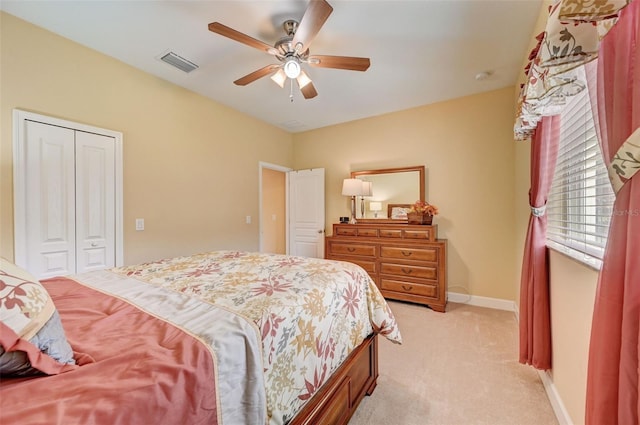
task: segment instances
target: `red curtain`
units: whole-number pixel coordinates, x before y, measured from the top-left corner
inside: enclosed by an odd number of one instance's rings
[[[603,263],[598,282],[592,326],[587,385],[586,422],[593,425],[610,424],[638,424],[640,405],[638,401],[639,362],[640,278],[640,173],[636,173],[617,193]],[[618,150],[629,136],[640,128],[640,0],[635,0],[622,11],[618,23],[603,40],[600,49],[597,71],[598,88],[597,109],[600,140],[606,163],[610,163]]]
[[[551,368],[551,344],[548,258],[546,246],[546,238],[547,218],[544,212],[556,164],[560,129],[560,116],[542,117],[532,138],[531,147],[531,187],[529,193],[529,201],[532,211],[529,221],[523,260],[520,294],[520,352],[519,361],[524,364],[529,364],[538,369],[546,370]]]

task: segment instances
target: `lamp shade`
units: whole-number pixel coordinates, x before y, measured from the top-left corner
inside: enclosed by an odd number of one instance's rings
[[[380,202],[375,202],[373,201],[369,203],[369,207],[370,211],[375,211],[373,212],[381,211],[382,209],[382,203]]]
[[[362,181],[358,179],[348,179],[343,179],[342,195],[347,196],[360,196],[362,193]]]
[[[362,181],[362,191],[361,196],[372,196],[372,182],[368,181]]]

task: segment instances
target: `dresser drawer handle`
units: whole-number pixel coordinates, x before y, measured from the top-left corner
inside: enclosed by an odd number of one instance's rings
[[[348,252],[355,252],[356,250],[356,248],[352,247],[347,247]]]
[[[402,255],[406,257],[408,257],[412,255],[412,252],[401,251]]]
[[[408,286],[402,285],[402,288],[406,291],[412,291],[412,286]]]
[[[402,272],[406,274],[411,274],[413,270],[411,269],[409,269],[401,268]]]

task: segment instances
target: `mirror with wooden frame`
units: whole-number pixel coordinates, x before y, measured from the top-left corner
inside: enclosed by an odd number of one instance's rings
[[[425,166],[406,167],[372,170],[351,171],[351,177],[371,182],[372,194],[368,196],[357,196],[356,217],[359,223],[370,221],[378,223],[382,221],[393,223],[407,223],[406,213],[409,207],[418,200],[425,200]]]

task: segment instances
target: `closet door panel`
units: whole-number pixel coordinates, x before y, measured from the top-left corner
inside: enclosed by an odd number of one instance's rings
[[[115,139],[108,136],[76,131],[76,227],[77,273],[93,270],[102,269],[115,266]]]
[[[26,188],[27,243],[31,248],[28,254],[28,266],[38,277],[43,278],[72,273],[76,271],[75,230],[75,185],[74,172],[75,168],[74,135],[73,130],[32,121],[27,121],[26,126],[26,140],[25,153],[29,171],[25,178]]]

